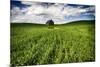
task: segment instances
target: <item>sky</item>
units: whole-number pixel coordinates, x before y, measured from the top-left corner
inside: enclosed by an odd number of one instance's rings
[[[45,24],[47,20],[53,19],[51,20],[53,20],[55,24],[62,24],[67,23],[72,21],[85,20],[94,20],[95,18],[95,6],[91,5],[83,5],[75,4],[59,3],[50,3],[42,2],[26,1],[11,1],[11,23],[32,23]]]

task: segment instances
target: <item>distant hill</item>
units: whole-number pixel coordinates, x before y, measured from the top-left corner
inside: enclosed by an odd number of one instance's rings
[[[92,23],[90,22],[95,23],[95,20],[80,20],[78,21],[74,21],[67,23],[64,24],[71,24],[82,23],[80,24],[87,23]]]
[[[11,26],[14,26],[12,27],[17,26],[47,26],[45,24],[41,24],[31,23],[11,23]]]
[[[94,24],[95,22],[95,20],[81,20],[79,21],[73,21],[68,23],[60,24],[54,24],[57,25],[65,25],[68,24],[66,25],[71,24],[92,24],[90,23]],[[17,25],[15,26],[19,25],[18,26],[20,25],[21,26],[25,25],[23,26],[27,25],[25,26],[30,25],[28,26],[32,25],[36,25],[39,26],[37,25],[45,26],[47,24],[43,24],[31,23],[11,23],[12,26]]]

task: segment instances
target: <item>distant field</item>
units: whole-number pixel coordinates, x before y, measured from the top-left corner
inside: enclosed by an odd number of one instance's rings
[[[59,25],[55,25],[54,28],[55,29],[47,29],[49,28],[45,25],[34,24],[28,23],[11,23],[11,56],[11,65],[30,65],[47,64],[53,64],[66,63],[83,62],[90,62],[95,61],[95,22],[93,21],[77,21],[79,22],[74,22],[66,24]]]

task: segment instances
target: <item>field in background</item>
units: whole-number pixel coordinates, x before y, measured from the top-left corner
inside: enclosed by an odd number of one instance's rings
[[[49,28],[45,25],[34,24],[28,23],[11,23],[11,46],[10,44],[11,50],[11,65],[30,65],[47,64],[54,64],[65,63],[82,62],[88,62],[95,61],[95,25],[94,21],[81,21],[77,22],[74,22],[66,24],[59,25],[55,25],[54,28],[55,29],[47,29]]]

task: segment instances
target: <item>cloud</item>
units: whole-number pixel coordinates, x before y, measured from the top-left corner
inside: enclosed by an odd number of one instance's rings
[[[90,14],[86,12],[93,11],[96,9],[93,7],[82,8],[82,6],[72,7],[74,6],[69,6],[68,4],[50,3],[35,2],[25,1],[21,1],[21,4],[27,5],[31,5],[25,8],[21,8],[16,6],[13,6],[12,10],[11,8],[11,22],[23,22],[36,23],[45,24],[46,21],[50,19],[53,19],[54,20],[56,24],[61,24],[61,21],[63,24],[65,20],[66,21],[69,20],[64,17],[71,17],[73,16],[74,17],[80,16],[82,14],[88,14],[86,15]],[[95,13],[93,12],[94,13],[89,13],[91,14]]]

